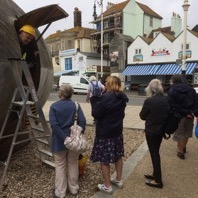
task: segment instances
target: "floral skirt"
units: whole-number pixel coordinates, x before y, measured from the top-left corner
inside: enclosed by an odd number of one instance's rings
[[[123,139],[123,135],[118,136],[120,137],[104,139],[95,138],[94,144],[90,159],[94,162],[101,162],[105,164],[108,164],[117,162],[117,160],[123,156],[124,156],[124,150]]]

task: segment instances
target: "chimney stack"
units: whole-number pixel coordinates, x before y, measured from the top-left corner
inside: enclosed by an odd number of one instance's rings
[[[109,9],[116,4],[109,2],[108,1],[106,9],[108,10]]]
[[[176,37],[181,33],[182,21],[181,16],[180,18],[179,14],[177,14],[174,12],[173,12],[171,20],[171,32],[173,32],[175,37]]]
[[[78,27],[77,26],[81,27],[82,26],[81,19],[81,11],[76,7],[74,10],[74,27]]]

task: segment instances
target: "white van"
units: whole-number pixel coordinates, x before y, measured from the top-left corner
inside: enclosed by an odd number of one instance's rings
[[[89,78],[87,77],[76,76],[62,75],[60,78],[59,82],[59,86],[66,84],[68,84],[72,85],[74,89],[74,93],[87,93],[87,91],[89,83]]]

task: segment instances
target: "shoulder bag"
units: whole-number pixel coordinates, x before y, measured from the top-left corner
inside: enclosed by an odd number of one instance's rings
[[[68,150],[74,151],[80,153],[82,153],[88,150],[89,149],[89,145],[85,138],[84,137],[83,133],[82,135],[82,131],[83,129],[79,126],[77,124],[77,119],[78,103],[76,102],[75,101],[76,109],[75,119],[74,124],[70,127],[71,131],[70,136],[66,137],[64,144]]]

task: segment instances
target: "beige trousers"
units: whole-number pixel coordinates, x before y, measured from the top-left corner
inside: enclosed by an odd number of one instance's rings
[[[78,181],[79,173],[78,166],[78,162],[79,154],[75,152],[67,150],[68,151],[57,152],[59,153],[54,153],[55,167],[55,195],[61,198],[64,198],[66,195],[67,187],[72,194],[76,194],[78,192],[79,188]]]

